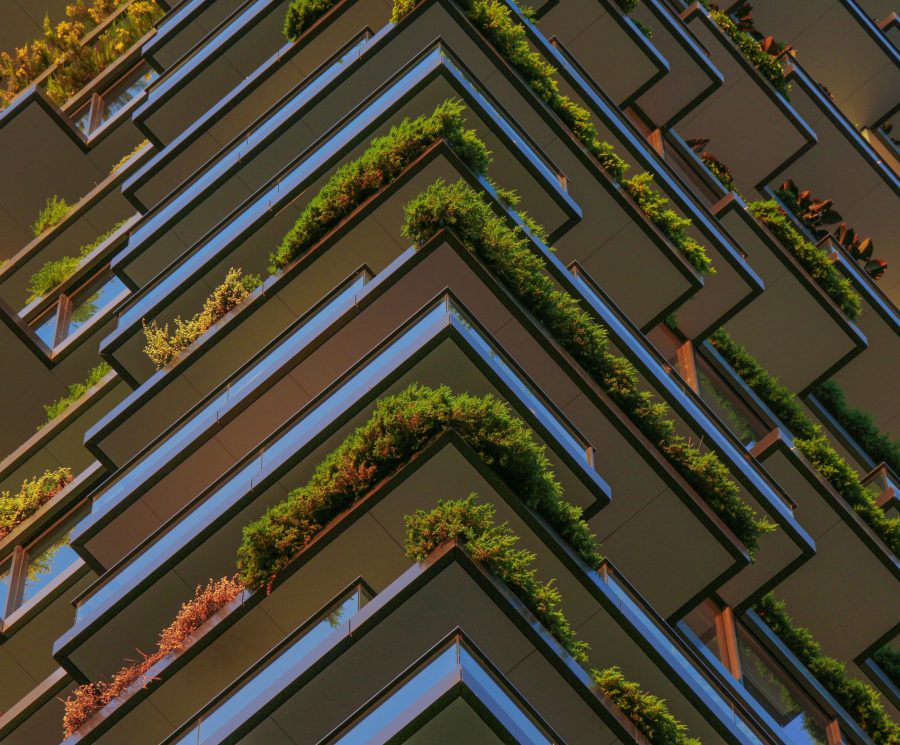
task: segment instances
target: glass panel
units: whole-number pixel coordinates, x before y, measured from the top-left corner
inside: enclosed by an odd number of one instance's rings
[[[10,586],[12,562],[10,558],[0,565],[0,619],[5,612]]]
[[[82,108],[78,114],[76,114],[77,118],[74,120],[75,126],[85,134],[89,134],[90,124],[91,104],[89,103]]]
[[[825,732],[826,717],[815,709],[813,704],[805,699],[786,674],[759,644],[736,624],[738,652],[740,656],[743,685],[766,710],[782,729],[785,742],[800,745],[829,745]]]
[[[126,287],[122,281],[116,276],[107,274],[95,283],[87,290],[80,292],[73,300],[73,305],[66,332],[66,336],[71,335],[95,316],[107,305],[115,299]]]
[[[766,432],[764,425],[754,416],[749,408],[731,388],[727,383],[718,376],[699,355],[695,355],[696,373],[700,397],[746,448],[751,448]]]
[[[26,557],[26,573],[21,597],[18,604],[23,604],[34,598],[38,593],[48,585],[77,559],[77,554],[69,545],[70,536],[75,520],[70,520],[58,529],[52,532],[32,547],[28,549]]]
[[[159,75],[156,71],[148,67],[142,70],[129,82],[124,86],[104,95],[100,109],[98,126],[114,117],[124,107],[147,88]]]
[[[276,656],[269,660],[254,674],[246,679],[225,698],[214,705],[208,712],[203,714],[196,723],[178,743],[184,744],[198,742],[201,736],[208,737],[219,731],[224,732],[233,721],[241,721],[264,699],[262,692],[277,690],[282,679],[289,678],[292,670],[300,669],[298,663],[335,629],[347,621],[367,602],[368,597],[362,588],[356,588],[343,600],[339,601],[310,625],[300,630],[299,636]]]
[[[719,611],[711,601],[706,601],[685,616],[683,620],[700,641],[717,659],[721,660],[723,656],[718,636],[716,621]]]
[[[40,317],[33,326],[36,335],[51,349],[55,346],[58,312],[58,304],[54,304],[49,311]]]

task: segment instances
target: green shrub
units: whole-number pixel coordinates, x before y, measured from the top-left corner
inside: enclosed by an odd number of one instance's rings
[[[824,250],[808,241],[793,227],[784,212],[775,200],[752,202],[748,204],[749,211],[770,229],[788,251],[800,262],[813,278],[844,312],[849,318],[854,319],[859,315],[862,305],[861,297],[853,288],[849,280],[842,276]]]
[[[336,4],[338,0],[292,0],[288,8],[283,27],[283,33],[289,41],[296,41],[302,33]]]
[[[727,14],[717,9],[712,9],[709,16],[719,27],[735,44],[755,68],[783,95],[785,99],[790,100],[790,93],[791,87],[785,77],[784,72],[778,60],[767,52],[752,34],[745,30],[741,30]]]
[[[900,651],[886,644],[875,652],[872,657],[882,671],[895,686],[900,688]]]
[[[84,394],[91,389],[113,370],[108,363],[103,362],[89,371],[86,381],[69,385],[68,394],[49,404],[44,405],[47,418],[46,422],[37,428],[41,429],[63,413]]]
[[[345,439],[343,443],[320,463],[308,483],[290,492],[284,501],[268,510],[262,517],[244,528],[237,564],[245,586],[256,589],[269,584],[327,523],[400,468],[442,432],[453,430],[497,473],[524,504],[540,513],[593,567],[601,561],[591,530],[581,516],[582,510],[564,500],[561,486],[554,476],[549,462],[524,422],[512,415],[507,405],[491,396],[476,397],[464,394],[454,395],[448,387],[433,389],[415,384],[401,393],[378,400],[369,420]]]
[[[709,338],[711,343],[744,381],[788,428],[794,436],[793,444],[886,544],[895,554],[900,552],[900,517],[889,518],[877,504],[871,494],[860,482],[858,474],[848,465],[831,445],[819,426],[808,417],[793,395],[762,367],[748,351],[732,339],[725,331],[720,329]]]
[[[449,100],[439,104],[431,115],[408,119],[391,129],[387,135],[374,139],[361,157],[340,167],[337,171],[307,205],[289,233],[285,236],[280,246],[270,257],[270,273],[276,273],[316,242],[367,198],[392,181],[416,158],[439,139],[445,140],[461,159],[476,173],[485,174],[490,158],[489,151],[472,130],[467,130],[462,115],[464,108],[459,102]]]
[[[829,380],[819,385],[815,391],[816,398],[834,417],[838,422],[876,463],[884,462],[896,472],[900,474],[900,441],[894,440],[879,429],[872,414],[866,411],[849,406],[846,401],[843,391],[837,381]]]
[[[519,539],[506,523],[494,525],[495,508],[489,504],[477,505],[475,493],[464,500],[441,501],[432,511],[420,510],[406,518],[406,552],[408,557],[417,561],[425,560],[435,549],[452,540],[459,540],[473,559],[506,585],[573,658],[583,665],[588,665],[589,646],[578,638],[561,608],[562,598],[552,580],[545,583],[538,581],[532,565],[537,557],[532,552],[514,548]],[[699,745],[699,740],[689,737],[685,726],[672,716],[662,699],[643,691],[637,683],[626,680],[617,667],[601,670],[593,669],[590,674],[593,681],[654,745]]]
[[[67,203],[65,199],[54,195],[47,199],[46,205],[39,213],[31,229],[34,236],[37,237],[46,230],[56,225],[60,222],[70,213],[74,206]]]
[[[452,228],[468,249],[481,258],[505,286],[548,330],[625,412],[639,428],[663,453],[688,482],[751,551],[758,547],[758,536],[775,529],[773,524],[758,518],[752,508],[740,499],[740,489],[715,453],[703,452],[676,433],[669,407],[638,387],[638,373],[627,360],[610,352],[605,328],[583,309],[576,298],[558,289],[545,271],[545,261],[529,248],[529,240],[521,230],[510,227],[504,219],[496,215],[486,201],[463,181],[450,185],[439,181],[405,207],[404,234],[420,245],[443,227]]]
[[[554,110],[584,146],[597,157],[603,168],[630,193],[640,207],[662,230],[699,272],[713,272],[712,266],[704,248],[687,236],[686,228],[692,223],[664,207],[669,201],[650,186],[653,174],[644,174],[630,185],[623,178],[629,165],[616,154],[612,145],[602,140],[589,112],[559,91],[555,68],[543,59],[539,52],[532,49],[527,39],[525,27],[514,19],[508,7],[498,0],[457,0],[470,20],[491,42],[500,54],[523,76],[534,92]],[[400,22],[417,4],[409,0],[394,0],[392,22]]]
[[[115,163],[110,170],[110,174],[114,173],[120,169],[136,155],[146,147],[150,145],[150,141],[146,139],[137,144],[130,152],[126,154]]]
[[[242,276],[242,269],[230,268],[222,284],[215,288],[205,301],[201,311],[185,322],[180,316],[174,319],[175,331],[170,337],[168,323],[163,327],[159,327],[156,321],[144,325],[146,344],[143,351],[159,369],[176,357],[187,347],[227,313],[239,304],[254,290],[262,284],[260,278],[255,275]]]
[[[807,628],[794,626],[792,618],[788,615],[784,602],[778,600],[770,592],[756,604],[755,610],[771,629],[800,660],[810,672],[832,695],[877,745],[900,744],[900,727],[890,719],[879,701],[878,693],[870,686],[848,675],[844,664],[833,658],[822,654],[821,648]]]
[[[61,259],[46,262],[28,281],[27,290],[26,305],[45,295],[60,284],[74,275],[85,258],[125,224],[126,219],[118,223],[99,236],[91,243],[81,247],[77,256],[59,258]]]
[[[603,670],[591,670],[591,676],[595,683],[636,726],[647,738],[652,745],[700,745],[700,739],[690,737],[686,726],[671,715],[664,700],[642,690],[639,684],[626,680],[617,666]]]
[[[543,584],[536,578],[536,570],[531,567],[537,557],[531,551],[514,548],[519,539],[507,524],[494,525],[495,508],[489,504],[478,505],[475,501],[477,495],[473,493],[463,500],[439,501],[437,507],[430,511],[419,510],[406,517],[406,556],[417,561],[423,561],[437,548],[451,540],[459,540],[464,543],[472,558],[511,589],[529,610],[575,660],[587,665],[589,645],[576,639],[576,634],[560,607],[562,597],[552,580]]]
[[[23,482],[19,491],[14,496],[8,491],[0,492],[0,540],[14,530],[16,526],[28,518],[72,481],[73,476],[70,468],[62,467],[55,470],[47,470],[42,475]]]

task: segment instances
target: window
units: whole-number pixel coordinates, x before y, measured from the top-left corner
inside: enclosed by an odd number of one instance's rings
[[[74,120],[77,127],[87,135],[93,133],[104,124],[112,119],[129,103],[141,93],[158,77],[158,73],[146,64],[142,63],[132,70],[121,80],[101,94],[94,92],[90,101],[75,113]]]
[[[20,607],[36,598],[76,561],[77,555],[69,544],[72,530],[88,511],[87,505],[83,504],[71,512],[68,516],[30,544],[16,547],[9,558],[0,564],[0,608],[6,618]]]
[[[87,324],[105,308],[122,295],[127,289],[123,282],[107,268],[69,293],[62,293],[55,303],[35,320],[31,324],[37,336],[52,349]]]

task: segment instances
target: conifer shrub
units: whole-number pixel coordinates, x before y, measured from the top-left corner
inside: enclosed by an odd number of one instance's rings
[[[446,385],[436,389],[414,384],[401,393],[378,400],[370,418],[319,464],[308,483],[291,491],[285,500],[266,511],[263,516],[244,528],[237,564],[243,582],[249,589],[270,588],[275,578],[327,523],[364,496],[380,482],[393,474],[443,432],[453,431],[467,443],[525,505],[541,514],[573,547],[584,560],[595,567],[602,560],[587,522],[582,519],[582,510],[563,499],[563,492],[541,447],[523,421],[513,415],[506,404],[490,395],[480,397],[453,393]]]
[[[159,369],[178,356],[185,349],[227,313],[238,305],[262,284],[258,275],[242,275],[242,270],[238,268],[230,268],[222,284],[215,288],[205,301],[202,310],[186,321],[179,316],[174,319],[174,333],[170,336],[168,323],[161,327],[154,321],[143,326],[146,343],[143,351]]]
[[[821,647],[807,628],[795,626],[791,617],[787,612],[785,604],[769,592],[755,606],[755,610],[770,628],[799,659],[809,671],[831,694],[869,736],[876,745],[895,745],[900,742],[900,728],[888,715],[882,706],[877,692],[872,687],[849,675],[843,663],[822,653]]]
[[[37,237],[50,228],[56,225],[60,222],[70,213],[74,206],[67,203],[65,199],[54,195],[48,198],[44,208],[42,208],[31,228],[34,236]]]
[[[414,119],[404,119],[402,123],[391,128],[388,134],[374,139],[361,157],[340,167],[304,209],[300,216],[277,250],[270,257],[270,272],[275,274],[310,247],[349,214],[367,198],[397,178],[404,169],[430,146],[442,138],[475,173],[485,174],[491,156],[485,145],[476,136],[474,130],[466,129],[463,117],[464,106],[457,101],[447,100],[436,107],[432,114]]]
[[[589,314],[575,297],[557,287],[547,273],[544,259],[531,250],[529,237],[495,214],[485,199],[461,180],[452,185],[439,181],[406,205],[403,233],[419,245],[443,228],[452,228],[469,251],[477,255],[509,290],[546,328],[625,412],[744,544],[751,552],[758,548],[758,537],[775,529],[773,524],[757,517],[753,509],[740,498],[740,487],[732,480],[728,470],[715,453],[702,451],[676,432],[669,407],[638,387],[638,373],[629,361],[610,353],[606,329]]]
[[[820,427],[808,417],[792,393],[762,367],[748,351],[721,329],[710,337],[710,342],[735,371],[772,411],[794,436],[793,444],[886,544],[895,554],[900,553],[900,517],[888,517],[877,504],[871,493],[861,484],[859,476],[832,446]]]
[[[406,517],[406,554],[410,558],[421,562],[443,544],[455,540],[463,544],[470,556],[488,572],[504,583],[571,656],[584,667],[588,665],[589,645],[578,639],[562,608],[562,596],[552,581],[540,582],[533,564],[537,556],[529,551],[515,548],[519,539],[507,524],[495,525],[495,508],[490,504],[478,504],[474,493],[461,500],[439,501],[436,507],[429,511],[420,510]],[[664,700],[642,690],[639,684],[625,679],[618,667],[602,670],[591,669],[590,675],[596,685],[647,738],[652,745],[700,745],[699,740],[689,737],[687,728],[670,713]]]
[[[139,662],[124,666],[108,681],[95,681],[78,686],[64,703],[64,737],[70,737],[98,711],[134,686],[145,687],[154,679],[148,675],[151,668],[166,657],[183,649],[190,636],[209,618],[237,597],[244,589],[237,578],[225,577],[217,581],[210,580],[206,586],[197,586],[193,598],[182,605],[174,621],[159,634],[156,651],[149,655],[142,654],[143,659]]]
[[[877,463],[884,462],[897,473],[900,473],[900,442],[891,438],[879,429],[872,414],[867,411],[852,407],[847,403],[843,390],[835,380],[829,380],[820,384],[815,391],[816,398],[824,407],[851,436],[862,449]]]
[[[61,415],[80,398],[95,386],[113,370],[107,362],[102,362],[90,370],[85,381],[71,384],[69,385],[67,395],[61,397],[50,404],[44,405],[47,418],[46,422],[38,427],[39,430]]]
[[[861,311],[862,301],[848,279],[841,275],[824,249],[808,241],[795,229],[778,203],[773,200],[751,202],[747,205],[750,212],[772,231],[785,248],[792,254],[851,320],[856,318]]]
[[[54,470],[47,470],[40,476],[25,480],[17,493],[13,495],[8,491],[0,492],[0,539],[4,538],[20,524],[37,511],[71,482],[73,478],[71,468],[62,467]]]
[[[301,35],[306,30],[335,5],[338,0],[292,0],[288,8],[283,27],[283,33],[289,41],[296,41]]]

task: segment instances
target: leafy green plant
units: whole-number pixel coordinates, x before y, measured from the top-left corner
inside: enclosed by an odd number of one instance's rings
[[[74,209],[74,205],[68,204],[65,199],[53,195],[47,199],[45,207],[41,210],[32,226],[32,232],[35,237],[39,236],[46,230],[56,225],[60,222]]]
[[[242,276],[242,270],[238,268],[230,268],[222,284],[216,287],[204,302],[201,311],[185,322],[180,316],[174,319],[175,331],[170,337],[168,323],[162,328],[154,321],[143,326],[146,343],[143,351],[159,369],[175,358],[186,348],[227,313],[242,302],[251,292],[261,285],[261,279],[256,275]]]
[[[406,518],[406,554],[410,558],[421,562],[443,544],[453,540],[460,541],[474,560],[505,584],[574,659],[584,666],[588,664],[589,645],[579,639],[561,608],[562,597],[552,581],[540,582],[532,566],[536,558],[532,552],[515,547],[519,539],[506,523],[499,525],[494,524],[495,508],[490,504],[476,504],[476,494],[470,494],[466,499],[441,501],[430,511],[419,510]],[[597,686],[647,738],[652,745],[699,745],[700,741],[689,737],[686,726],[673,717],[663,700],[642,690],[639,684],[625,679],[618,667],[602,670],[591,669],[591,678]]]
[[[740,498],[740,489],[715,453],[702,451],[676,432],[669,407],[638,387],[638,373],[629,361],[610,353],[606,329],[582,308],[578,300],[568,293],[557,289],[553,281],[546,273],[544,260],[530,249],[528,236],[495,214],[488,202],[463,181],[450,185],[439,181],[408,204],[405,209],[404,234],[420,245],[442,228],[452,228],[468,249],[482,259],[503,284],[555,337],[622,409],[751,551],[757,549],[759,536],[775,529],[773,524],[757,517],[753,509]]]
[[[406,529],[405,551],[408,557],[417,561],[425,560],[435,549],[452,540],[458,540],[463,543],[474,560],[507,585],[571,656],[581,664],[587,664],[589,646],[585,642],[577,640],[576,634],[560,607],[562,600],[561,594],[552,582],[540,582],[531,566],[537,557],[531,551],[514,548],[519,539],[507,524],[494,525],[495,508],[491,504],[476,504],[477,495],[473,493],[461,500],[439,501],[436,508],[430,511],[419,510],[405,517]]]
[[[45,17],[43,36],[17,49],[12,54],[0,52],[0,78],[4,87],[0,94],[0,108],[4,108],[24,89],[51,67],[56,67],[46,81],[48,97],[61,105],[122,54],[149,30],[165,11],[152,0],[139,0],[130,4],[115,20],[87,45],[81,44],[85,35],[109,18],[127,0],[94,0],[90,7],[79,1],[66,7],[67,19],[53,27]]]
[[[472,130],[466,130],[462,114],[464,107],[457,101],[447,100],[437,106],[431,115],[408,119],[391,129],[387,135],[374,139],[361,157],[342,166],[307,205],[291,230],[284,238],[280,246],[270,257],[270,273],[277,273],[323,236],[342,219],[351,213],[360,203],[397,177],[407,165],[438,140],[443,139],[469,167],[479,174],[486,172],[490,157],[489,151]]]
[[[882,671],[894,685],[900,688],[900,651],[889,645],[886,645],[876,650],[872,657]]]
[[[648,173],[627,182],[623,179],[629,164],[616,154],[612,145],[602,140],[589,111],[560,92],[555,68],[543,59],[540,53],[530,47],[524,25],[514,20],[508,7],[498,0],[458,0],[470,21],[488,38],[498,51],[523,77],[535,93],[553,109],[575,136],[598,160],[607,173],[625,188],[649,218],[661,229],[699,272],[714,272],[713,268],[704,248],[686,234],[691,222],[666,208],[668,200],[651,187],[653,175]],[[416,6],[415,0],[394,0],[392,22],[399,22]]]
[[[47,470],[40,476],[23,481],[22,485],[17,493],[13,495],[8,491],[0,492],[0,539],[4,538],[20,524],[34,513],[72,481],[73,475],[71,469],[64,467],[53,470]]]
[[[866,411],[852,407],[847,404],[843,390],[835,380],[828,380],[819,385],[814,392],[817,399],[835,418],[838,422],[876,463],[885,462],[896,472],[900,474],[900,441],[894,440],[879,429],[872,414]]]
[[[755,610],[771,629],[800,660],[814,677],[832,694],[840,705],[849,713],[876,744],[895,744],[900,742],[900,727],[890,719],[879,701],[878,693],[870,686],[848,675],[843,663],[822,653],[821,647],[807,628],[794,626],[793,619],[787,614],[785,603],[775,598],[770,592],[755,605]]]
[[[591,530],[581,516],[582,510],[566,501],[544,453],[523,421],[512,415],[507,405],[492,396],[455,395],[445,386],[435,389],[415,384],[398,394],[378,400],[369,421],[349,435],[342,444],[320,463],[308,483],[291,491],[283,502],[269,509],[261,518],[244,528],[237,564],[245,586],[255,589],[270,583],[327,523],[400,468],[442,433],[453,430],[504,480],[523,503],[539,512],[593,567],[601,561]]]
[[[149,140],[145,139],[137,144],[130,152],[125,155],[113,165],[110,171],[110,174],[114,173],[120,169],[136,155],[150,144]]]
[[[889,518],[877,504],[871,494],[861,483],[858,475],[830,444],[820,427],[809,418],[793,395],[762,367],[748,351],[730,337],[724,330],[720,329],[709,338],[710,342],[745,382],[788,428],[794,437],[793,444],[886,544],[895,553],[900,553],[900,517]]]
[[[81,247],[77,256],[69,256],[47,262],[28,280],[26,305],[45,295],[51,290],[74,275],[85,259],[99,246],[124,225],[127,220],[122,220],[110,228],[89,244]]]
[[[820,286],[835,302],[851,320],[856,318],[862,310],[862,299],[846,278],[842,276],[829,257],[825,250],[806,240],[793,226],[782,209],[775,200],[752,202],[748,204],[749,211],[761,222],[769,228],[782,244],[800,263]]]
[[[713,5],[709,5],[711,18],[725,34],[729,37],[748,60],[773,86],[785,99],[789,100],[791,87],[785,77],[784,72],[776,56],[770,54],[769,49],[778,52],[783,51],[769,39],[763,43],[756,37],[755,33],[745,19],[740,26],[734,22],[730,16]]]
[[[292,0],[288,8],[283,27],[283,33],[289,41],[296,41],[300,35],[336,4],[338,0]]]
[[[68,394],[44,406],[47,418],[46,422],[37,428],[41,429],[63,413],[82,396],[96,385],[113,370],[107,362],[102,362],[90,370],[85,381],[68,385]]]
[[[669,711],[664,700],[642,690],[639,684],[626,679],[617,666],[603,670],[591,670],[591,677],[601,691],[608,696],[619,709],[628,717],[653,745],[700,745],[700,739],[690,737],[687,727],[673,716]]]

